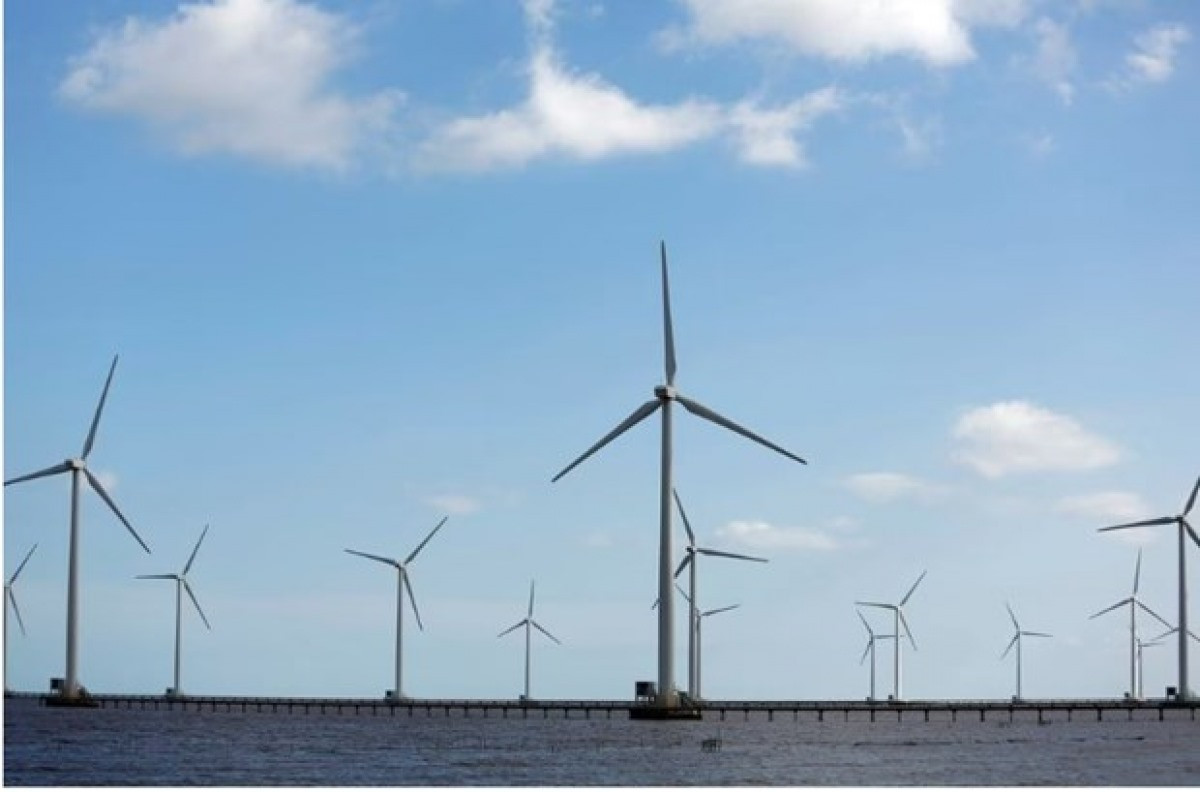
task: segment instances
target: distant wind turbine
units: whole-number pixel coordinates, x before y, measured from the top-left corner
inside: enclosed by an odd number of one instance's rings
[[[864,661],[869,653],[871,661],[870,672],[870,686],[869,701],[874,701],[876,697],[876,644],[878,640],[889,639],[894,639],[895,635],[876,634],[860,611],[856,609],[856,613],[867,631],[869,637],[860,661],[860,666]]]
[[[13,589],[16,580],[36,549],[38,545],[35,543],[13,573],[4,584],[5,613],[4,626],[4,642],[3,646],[4,658],[3,662],[4,682],[4,689],[8,691],[7,658],[8,628],[7,610],[10,605],[18,623],[22,635],[26,634],[23,622]]]
[[[1178,528],[1178,628],[1179,632],[1178,647],[1178,687],[1177,696],[1182,700],[1191,698],[1191,693],[1188,683],[1188,646],[1186,638],[1188,631],[1186,573],[1186,553],[1185,532],[1199,546],[1200,538],[1186,518],[1196,503],[1197,495],[1200,490],[1200,476],[1196,482],[1182,512],[1176,516],[1159,518],[1111,526],[1097,530],[1101,532],[1133,528],[1176,524]]]
[[[211,626],[204,613],[187,579],[187,575],[191,568],[200,547],[209,529],[206,524],[194,548],[181,572],[175,573],[148,575],[138,575],[137,579],[152,579],[171,580],[175,581],[176,605],[176,614],[174,660],[174,683],[167,696],[180,697],[184,695],[181,685],[182,595],[185,591],[206,627],[211,630]]]
[[[1172,625],[1143,603],[1138,597],[1142,552],[1139,548],[1135,570],[1132,595],[1092,615],[1089,619],[1094,619],[1099,616],[1127,605],[1129,606],[1130,652],[1130,681],[1129,696],[1140,698],[1137,667],[1138,662],[1137,658],[1138,654],[1137,645],[1139,640],[1137,634],[1137,609],[1140,608],[1163,624],[1167,629],[1172,629]]]
[[[509,628],[498,634],[498,638],[508,634],[520,627],[525,626],[525,654],[524,677],[524,693],[522,697],[522,701],[529,701],[531,696],[530,675],[531,653],[531,628],[535,628],[559,645],[562,642],[533,619],[535,581],[531,581],[529,603],[526,617]]]
[[[856,605],[885,609],[893,611],[895,641],[894,646],[894,679],[893,698],[898,701],[902,700],[901,643],[901,637],[908,637],[913,649],[917,649],[915,642],[903,613],[903,608],[917,588],[927,573],[927,570],[922,572],[916,581],[900,601],[894,604],[889,603],[857,601]],[[904,629],[901,633],[901,625]]]
[[[1137,679],[1136,698],[1140,700],[1144,699],[1144,682],[1143,659],[1143,652],[1144,648],[1164,645],[1159,641],[1144,641],[1138,638],[1136,642],[1136,655]]]
[[[689,568],[689,591],[687,598],[689,605],[689,645],[688,649],[689,669],[688,696],[695,702],[701,698],[698,669],[699,663],[699,625],[700,613],[696,604],[697,598],[697,554],[766,563],[767,559],[696,546],[695,536],[677,491],[673,490],[674,498],[679,510],[688,538],[688,543],[684,558],[674,573],[676,578],[682,573],[685,568]]]
[[[119,357],[114,356],[106,382],[80,455],[48,468],[5,481],[4,486],[63,473],[71,473],[70,523],[68,569],[66,660],[65,677],[61,697],[68,700],[80,698],[80,687],[78,675],[79,559],[79,532],[80,480],[82,476],[101,498],[148,554],[150,549],[121,512],[98,479],[87,467],[87,459],[93,447],[98,426]]]
[[[1015,631],[1013,637],[1001,656],[1001,660],[1007,656],[1015,644],[1016,650],[1016,691],[1015,700],[1022,700],[1022,637],[1053,637],[1045,633],[1022,630],[1014,613],[1009,605],[1004,603],[1014,627]]]
[[[408,566],[437,532],[448,521],[448,515],[443,518],[414,550],[402,561],[345,548],[345,552],[394,567],[397,571],[396,641],[395,654],[394,689],[387,692],[386,698],[399,699],[405,698],[402,687],[402,663],[403,611],[404,591],[408,591],[411,606],[419,628],[423,631],[423,627],[409,578]]]
[[[655,398],[638,407],[621,423],[552,478],[556,482],[601,448],[661,408],[662,419],[660,478],[659,591],[658,658],[658,685],[656,705],[661,708],[674,708],[678,706],[678,698],[675,690],[673,665],[674,615],[673,599],[671,595],[672,579],[671,495],[672,491],[672,434],[671,411],[672,402],[677,402],[691,413],[756,442],[802,464],[806,464],[805,460],[679,393],[674,386],[676,363],[670,307],[669,288],[665,243],[660,243],[660,249],[663,295],[665,384],[654,388]]]

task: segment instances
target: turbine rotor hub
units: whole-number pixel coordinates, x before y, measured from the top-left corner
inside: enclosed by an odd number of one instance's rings
[[[665,385],[655,386],[654,393],[660,400],[671,400],[675,398],[677,391],[673,386]]]
[[[81,458],[74,458],[66,460],[66,463],[74,470],[81,470],[86,469],[87,466],[85,461]]]

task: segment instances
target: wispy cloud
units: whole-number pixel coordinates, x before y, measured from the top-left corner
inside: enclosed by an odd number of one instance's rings
[[[1106,524],[1131,522],[1156,516],[1138,494],[1121,491],[1103,491],[1061,498],[1055,505],[1055,510],[1060,513],[1084,517],[1096,520],[1098,528]],[[1109,535],[1118,539],[1136,544],[1145,544],[1157,538],[1157,532],[1150,528],[1137,528],[1113,532]]]
[[[453,515],[465,515],[477,512],[482,508],[482,502],[477,498],[460,494],[442,494],[428,497],[425,501],[438,511]]]
[[[684,25],[672,26],[660,34],[660,41],[668,50],[689,46],[727,45],[747,41],[764,41],[782,45],[800,54],[841,62],[863,62],[886,57],[910,57],[938,67],[958,65],[975,57],[970,35],[972,27],[1010,27],[1020,22],[1026,10],[1024,0],[835,0],[680,0],[689,15]]]
[[[880,503],[911,499],[927,502],[945,494],[946,489],[905,474],[888,472],[875,472],[851,475],[844,480],[843,485],[857,496],[865,500]]]
[[[1069,105],[1073,102],[1075,91],[1073,76],[1078,63],[1078,58],[1067,27],[1043,16],[1036,23],[1033,28],[1037,38],[1037,49],[1027,65],[1035,78],[1046,85],[1057,94],[1064,104]]]
[[[689,98],[670,104],[644,104],[598,74],[571,70],[552,45],[554,6],[550,0],[525,0],[525,15],[534,46],[527,69],[529,89],[526,99],[516,107],[482,115],[454,119],[439,127],[419,148],[416,161],[420,167],[472,171],[519,167],[541,158],[556,157],[589,161],[613,156],[669,152],[724,135],[732,136],[741,161],[760,166],[805,167],[807,161],[797,135],[823,116],[842,107],[841,94],[834,88],[820,89],[779,107],[768,107],[755,100],[744,100],[729,106],[704,98]]]
[[[731,544],[754,550],[830,551],[838,549],[840,545],[832,536],[825,532],[811,528],[775,526],[763,521],[732,521],[717,529],[718,537]]]
[[[1008,401],[973,409],[962,415],[954,427],[953,436],[960,447],[953,453],[956,460],[988,478],[994,478],[1013,473],[1094,469],[1115,463],[1119,457],[1117,449],[1109,442],[1087,431],[1071,417],[1059,414],[1024,401]]]
[[[69,71],[58,88],[61,98],[87,110],[131,117],[147,123],[175,149],[188,154],[227,153],[277,164],[339,171],[349,168],[364,151],[385,146],[402,93],[388,90],[355,99],[331,87],[331,79],[353,51],[357,33],[344,19],[297,0],[217,0],[213,2],[181,5],[171,18],[160,22],[130,17],[119,27],[101,32],[87,51],[71,59]]]
[[[1137,35],[1134,40],[1134,49],[1125,56],[1123,68],[1105,83],[1110,90],[1121,91],[1147,84],[1165,82],[1173,75],[1179,48],[1191,39],[1191,33],[1185,25],[1175,23],[1158,25]]]

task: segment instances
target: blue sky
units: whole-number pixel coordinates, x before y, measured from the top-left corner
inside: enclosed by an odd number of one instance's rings
[[[920,651],[904,658],[909,697],[1005,697],[1013,692],[1007,600],[1028,629],[1055,635],[1025,648],[1027,696],[1121,695],[1128,681],[1126,620],[1086,617],[1129,594],[1137,548],[1144,549],[1143,598],[1174,623],[1177,550],[1170,532],[1098,536],[1097,526],[1178,512],[1197,478],[1195,309],[1200,291],[1198,13],[1192,2],[987,0],[872,3],[841,0],[509,3],[253,0],[168,4],[107,0],[83,4],[7,3],[5,17],[4,463],[6,479],[78,453],[113,353],[122,355],[91,463],[154,552],[147,557],[94,495],[83,506],[81,681],[95,691],[156,692],[170,684],[173,614],[170,586],[133,577],[180,569],[204,524],[212,526],[190,577],[214,629],[185,613],[184,689],[196,693],[372,696],[391,684],[395,575],[342,549],[404,557],[446,513],[451,518],[410,569],[425,632],[407,616],[405,687],[410,696],[514,696],[521,690],[522,641],[495,635],[523,616],[530,578],[537,578],[537,620],[564,642],[534,644],[534,696],[629,697],[634,680],[655,678],[658,429],[654,420],[631,431],[555,485],[549,478],[643,401],[663,376],[657,244],[669,247],[680,390],[810,460],[803,468],[683,412],[676,421],[676,483],[703,544],[771,558],[762,566],[715,560],[701,568],[701,607],[742,606],[705,623],[704,692],[714,698],[861,698],[868,685],[855,599],[896,599],[928,568],[907,612]],[[5,489],[5,574],[38,542],[16,589],[29,635],[10,639],[11,686],[37,690],[63,671],[68,485],[61,477]],[[1146,650],[1147,690],[1174,683],[1174,647]],[[686,679],[682,618],[677,678]]]

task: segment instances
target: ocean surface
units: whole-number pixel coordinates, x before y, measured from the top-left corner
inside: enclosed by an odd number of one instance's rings
[[[724,723],[714,716],[699,722],[632,722],[623,715],[563,718],[561,714],[499,717],[444,715],[298,714],[50,709],[30,700],[9,699],[4,710],[4,784],[9,785],[69,786],[92,785],[281,785],[492,786],[599,785],[643,786],[678,785],[1118,785],[1127,786],[1200,785],[1200,723],[1185,712],[1169,712],[1162,723],[1155,713],[1137,713],[1137,721],[1109,713],[1101,723],[1085,716],[1037,724],[1036,715],[971,717],[925,723],[917,716],[899,723],[882,713],[875,722],[827,714],[824,722],[777,713],[773,722],[764,714],[729,713]],[[720,751],[704,751],[704,740],[720,738]]]

